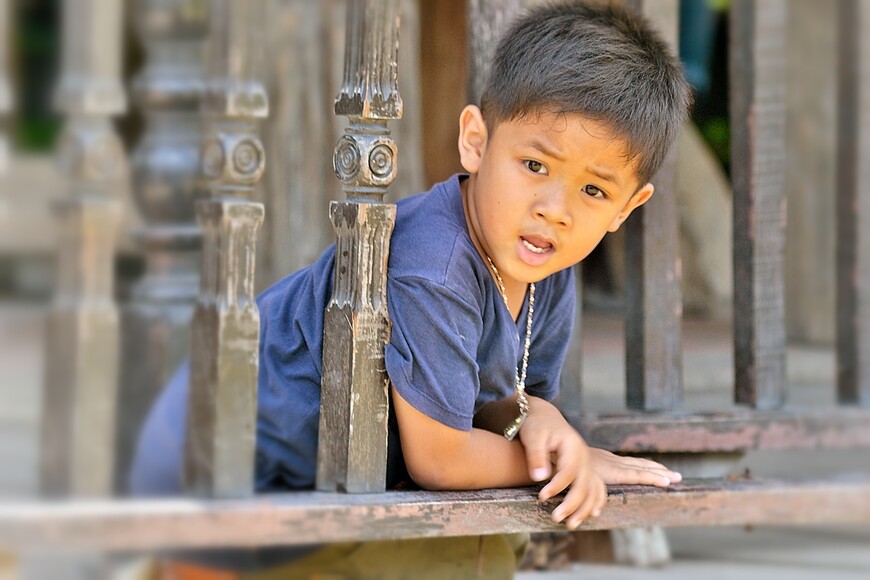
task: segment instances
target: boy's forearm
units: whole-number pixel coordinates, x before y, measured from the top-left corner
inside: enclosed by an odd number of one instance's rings
[[[429,489],[479,489],[495,487],[511,487],[531,484],[523,444],[519,441],[508,441],[501,435],[477,428],[465,431],[449,427],[427,416],[408,403],[394,389],[393,400],[405,462],[410,475],[419,486]]]
[[[440,459],[436,474],[430,480],[417,483],[429,489],[462,490],[523,486],[533,484],[528,472],[524,448],[518,440],[508,441],[502,436],[483,429],[473,428],[467,435],[467,444],[454,450]]]

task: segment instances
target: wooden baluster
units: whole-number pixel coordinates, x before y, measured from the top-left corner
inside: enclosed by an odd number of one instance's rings
[[[680,407],[683,401],[681,338],[682,304],[676,181],[676,145],[652,180],[656,192],[649,203],[639,208],[626,223],[625,253],[626,269],[626,404],[628,408],[649,411],[671,410]],[[634,0],[626,2],[626,7],[645,15],[675,51],[678,44],[678,2],[674,0]]]
[[[522,0],[467,0],[468,81],[467,86],[468,102],[478,104],[485,85],[491,60],[499,40],[509,24],[520,12],[522,8]]]
[[[837,213],[837,328],[838,396],[839,403],[870,406],[870,99],[870,40],[865,36],[870,23],[870,5],[861,0],[842,0],[839,6],[839,99]]]
[[[397,82],[398,32],[398,0],[352,0],[348,7],[344,81],[335,103],[335,114],[348,116],[350,125],[335,147],[334,167],[347,199],[330,203],[330,216],[337,234],[333,293],[324,317],[323,367],[317,474],[317,489],[325,491],[376,492],[385,490],[387,449],[388,383],[384,360],[384,347],[389,339],[389,322],[386,301],[386,284],[389,241],[395,220],[396,206],[382,201],[396,174],[396,147],[386,121],[401,118],[403,105]]]
[[[172,1],[138,0],[133,5],[133,20],[149,59],[132,84],[132,97],[145,116],[145,131],[132,156],[132,178],[135,199],[146,226],[133,234],[146,257],[146,273],[134,288],[131,303],[122,309],[122,359],[117,430],[116,487],[119,491],[125,488],[126,475],[141,425],[153,401],[189,349],[191,320],[198,290],[198,268],[200,237],[195,215],[194,200],[201,187],[197,186],[202,138],[199,110],[205,85],[202,50],[208,26],[208,0],[176,0]]]
[[[208,181],[209,198],[197,201],[196,212],[203,236],[199,299],[194,312],[191,345],[191,372],[185,458],[185,485],[190,494],[212,496],[242,496],[253,494],[256,426],[259,317],[254,295],[255,247],[257,231],[264,217],[264,205],[249,200],[265,169],[265,154],[256,123],[268,115],[268,99],[263,85],[258,81],[262,57],[260,39],[265,11],[263,0],[214,0],[211,9],[209,47],[207,59],[208,82],[204,98],[206,129],[202,152],[202,172]]]
[[[784,299],[784,253],[786,202],[784,186],[785,156],[785,26],[787,3],[783,0],[733,0],[731,7],[731,42],[730,49],[732,168],[734,196],[734,264],[735,402],[761,409],[774,409],[782,406],[786,399]]]
[[[124,112],[126,104],[121,81],[121,3],[116,0],[67,0],[63,6],[63,72],[56,97],[58,109],[66,114],[66,124],[58,148],[59,164],[70,184],[69,197],[61,204],[57,264],[57,288],[48,321],[46,353],[46,376],[43,400],[41,455],[41,486],[44,493],[56,495],[108,495],[112,493],[118,363],[118,314],[113,298],[113,269],[115,238],[122,210],[118,197],[125,171],[123,147],[112,126],[110,116]]]

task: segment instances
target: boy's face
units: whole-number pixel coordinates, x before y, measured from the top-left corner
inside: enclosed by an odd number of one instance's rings
[[[464,110],[460,119],[460,153],[462,164],[471,176],[465,184],[464,203],[471,236],[477,248],[493,260],[509,291],[524,291],[526,284],[539,281],[554,273],[577,263],[587,256],[608,231],[616,231],[629,214],[652,195],[653,187],[649,183],[639,189],[633,165],[626,163],[624,141],[612,138],[606,126],[576,115],[532,114],[522,119],[500,122],[489,135],[478,107],[471,105]]]

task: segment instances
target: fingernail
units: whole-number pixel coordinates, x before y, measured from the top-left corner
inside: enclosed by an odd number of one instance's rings
[[[557,508],[552,513],[552,517],[553,521],[557,523],[561,522],[564,518],[563,511]]]
[[[541,467],[535,469],[531,471],[531,476],[534,481],[541,481],[548,477],[549,473],[546,468]]]
[[[662,482],[665,486],[669,486],[672,482],[669,478],[665,477],[660,478]]]
[[[601,511],[600,509],[597,509],[593,511],[591,515],[596,518],[600,516],[602,512]]]
[[[673,472],[673,475],[672,482],[679,482],[682,480],[682,476],[681,473],[677,472]]]

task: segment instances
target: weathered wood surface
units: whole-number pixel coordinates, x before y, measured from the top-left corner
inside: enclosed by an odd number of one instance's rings
[[[60,206],[56,293],[48,317],[45,387],[43,395],[40,482],[43,493],[55,495],[108,495],[112,494],[118,362],[118,313],[113,297],[115,237],[121,216],[120,194],[124,187],[125,168],[123,148],[109,118],[125,111],[126,99],[121,82],[120,43],[122,23],[121,5],[113,0],[66,1],[63,6],[63,70],[56,96],[57,107],[67,118],[57,149],[58,163],[69,185],[69,195]]]
[[[549,515],[560,499],[538,502],[537,487],[469,492],[394,492],[352,495],[318,492],[307,492],[267,495],[247,500],[198,500],[186,499],[91,501],[60,503],[41,502],[0,504],[0,549],[28,551],[46,549],[70,551],[89,549],[114,550],[145,550],[198,548],[247,547],[503,533],[561,531],[566,527],[552,523]],[[672,486],[669,490],[638,486],[609,487],[607,507],[599,518],[583,523],[581,530],[637,528],[648,526],[870,523],[870,480],[865,475],[846,478],[800,481],[739,479],[694,480]]]
[[[651,415],[639,413],[627,415],[574,418],[569,418],[592,446],[628,453],[675,453],[740,452],[752,450],[816,449],[870,447],[870,413],[860,409],[827,409],[784,411],[739,411],[732,413],[715,413],[694,415],[664,414]]]
[[[500,37],[504,33],[511,22],[520,12],[523,6],[523,0],[467,0],[467,43],[468,47],[467,98],[468,103],[480,104],[480,100],[489,72],[488,68]]]
[[[130,302],[121,309],[122,344],[116,451],[116,490],[125,491],[127,474],[139,432],[153,401],[189,351],[191,321],[199,284],[200,234],[196,221],[194,201],[201,188],[198,184],[202,135],[199,107],[205,87],[202,51],[208,28],[208,4],[202,0],[178,0],[173,3],[139,0],[132,5],[133,20],[147,55],[147,61],[132,83],[132,99],[145,118],[146,128],[133,152],[131,162],[133,195],[146,225],[132,233],[146,260],[146,273],[133,289]]]
[[[396,206],[382,201],[397,172],[396,149],[386,121],[402,117],[403,103],[398,88],[398,39],[399,27],[398,0],[355,0],[349,4],[343,85],[335,101],[335,114],[348,116],[350,124],[334,151],[334,168],[347,200],[330,204],[330,214],[337,236],[335,254],[333,293],[324,315],[323,361],[316,486],[318,490],[368,493],[385,491],[386,479],[389,403],[388,382],[384,361],[384,346],[389,340],[389,319],[386,300],[386,287],[389,241],[395,220]]]
[[[257,377],[259,357],[259,315],[254,296],[256,234],[265,214],[263,205],[249,200],[265,169],[265,151],[258,133],[258,121],[268,115],[268,97],[258,77],[262,64],[262,46],[259,41],[265,15],[263,0],[240,2],[216,0],[211,4],[210,32],[206,62],[208,81],[203,99],[206,124],[201,156],[203,177],[208,181],[209,198],[196,202],[196,211],[203,237],[199,299],[193,316],[190,385],[185,454],[185,486],[188,493],[226,497],[253,494],[257,404]]]
[[[671,410],[681,407],[683,399],[681,340],[682,298],[676,180],[676,145],[652,180],[656,194],[625,223],[626,303],[626,403],[628,408],[648,411]],[[675,51],[678,44],[678,2],[674,0],[634,0],[626,2],[626,7],[644,14],[659,31],[662,37]]]
[[[838,399],[843,403],[870,406],[870,40],[865,33],[870,25],[870,7],[865,1],[843,0],[839,5],[840,44],[839,73],[840,104],[838,129],[837,246],[837,327]]]
[[[785,172],[785,26],[787,3],[783,0],[735,0],[731,5],[731,39],[730,49],[732,168],[734,196],[734,225],[733,248],[734,262],[735,402],[766,410],[780,407],[786,401],[784,279],[784,250],[786,213]]]

